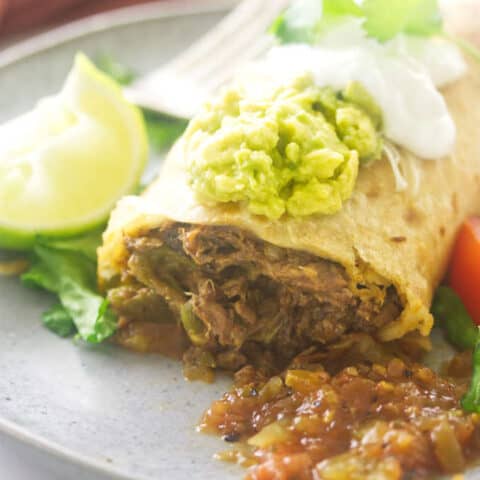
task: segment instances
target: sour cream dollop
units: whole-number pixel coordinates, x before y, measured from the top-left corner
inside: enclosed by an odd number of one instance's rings
[[[383,111],[385,136],[394,143],[404,147],[424,159],[439,159],[451,153],[455,145],[456,128],[443,96],[438,89],[457,80],[464,75],[467,67],[458,48],[445,40],[416,38],[400,35],[388,43],[382,44],[367,37],[359,20],[349,20],[328,31],[320,40],[318,45],[292,44],[272,48],[263,60],[256,64],[262,71],[277,79],[287,79],[305,72],[310,72],[319,86],[330,86],[341,91],[350,81],[358,81],[368,90]]]

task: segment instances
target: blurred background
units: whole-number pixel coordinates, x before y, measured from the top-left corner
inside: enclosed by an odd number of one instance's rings
[[[80,18],[93,14],[117,8],[148,3],[161,0],[0,0],[0,49],[9,44],[43,30]],[[471,39],[479,41],[480,31],[480,0],[438,0],[442,7],[448,10],[450,21],[450,30],[456,31],[456,25],[461,24],[464,31],[466,26],[470,25],[469,31]],[[200,0],[165,0],[178,2],[187,1],[194,2]],[[257,0],[261,2],[274,2],[277,0]],[[457,8],[460,4],[463,8]]]
[[[0,0],[0,41],[11,40],[16,37],[27,35],[44,28],[53,26],[92,14],[116,8],[151,2],[153,0]]]

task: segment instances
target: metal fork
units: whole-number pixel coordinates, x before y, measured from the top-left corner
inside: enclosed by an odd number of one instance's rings
[[[273,45],[274,39],[266,33],[269,25],[279,12],[288,4],[290,0],[243,0],[232,12],[193,46],[159,69],[139,79],[124,90],[128,99],[139,106],[180,118],[191,118],[205,100],[221,86],[230,80],[241,64],[258,57]]]

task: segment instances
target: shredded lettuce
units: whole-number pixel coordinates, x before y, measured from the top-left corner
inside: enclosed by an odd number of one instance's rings
[[[39,238],[34,246],[32,256],[32,263],[30,269],[22,275],[22,280],[27,286],[39,287],[58,295],[61,306],[57,306],[44,313],[43,322],[49,329],[62,336],[66,336],[74,331],[74,326],[80,338],[90,343],[100,343],[109,337],[115,332],[117,325],[116,317],[110,309],[107,300],[97,293],[96,286],[96,259],[92,248],[94,244],[99,245],[101,237],[99,231],[85,236],[68,240],[51,240]]]
[[[443,32],[442,20],[437,0],[365,0],[360,4],[352,0],[297,0],[276,19],[271,28],[271,32],[275,34],[281,42],[286,43],[298,42],[307,43],[314,43],[319,33],[328,25],[344,16],[354,16],[364,19],[364,28],[368,35],[381,41],[386,41],[401,33],[428,36]]]
[[[401,158],[399,153],[396,147],[391,143],[385,140],[384,142],[383,149],[392,171],[393,175],[394,175],[396,191],[399,192],[406,190],[409,186],[408,183],[402,174],[400,170],[400,164]]]
[[[462,38],[459,38],[445,33],[444,37],[459,47],[466,54],[470,56],[478,62],[480,62],[480,50],[470,42]]]
[[[153,149],[160,151],[167,149],[181,136],[188,124],[187,120],[174,118],[144,109],[142,109],[150,143]],[[129,67],[121,63],[110,55],[103,53],[96,56],[95,62],[98,68],[108,75],[118,83],[123,86],[131,84],[137,76],[136,72]]]

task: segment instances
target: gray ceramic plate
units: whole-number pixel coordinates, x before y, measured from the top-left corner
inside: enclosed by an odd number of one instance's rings
[[[140,356],[109,346],[91,348],[58,338],[41,327],[40,316],[53,300],[44,293],[24,289],[17,279],[0,277],[0,465],[7,460],[11,465],[26,466],[28,471],[38,471],[38,475],[25,474],[22,479],[41,478],[63,480],[72,479],[105,480],[109,478],[160,480],[239,479],[243,475],[240,468],[213,460],[213,454],[227,447],[221,440],[196,433],[195,427],[204,409],[229,386],[229,379],[221,379],[214,384],[188,383],[183,380],[180,364],[157,356]],[[237,0],[183,0],[99,15],[56,30],[0,52],[0,122],[29,109],[39,97],[56,92],[62,84],[76,51],[81,50],[92,56],[100,52],[107,52],[140,72],[147,72],[175,55],[219,21]]]
[[[23,288],[15,278],[0,278],[0,433],[0,447],[5,433],[28,445],[19,448],[30,448],[23,461],[34,455],[32,446],[53,462],[70,462],[77,474],[67,478],[96,478],[101,471],[108,476],[135,479],[170,479],[241,478],[241,469],[212,459],[214,453],[226,447],[221,440],[197,433],[195,429],[202,412],[229,385],[227,378],[211,386],[201,383],[188,383],[183,380],[180,364],[157,356],[141,356],[108,346],[89,348],[60,339],[47,331],[40,325],[40,314],[53,300],[48,295]],[[100,51],[107,52],[141,72],[152,69],[182,50],[221,19],[235,0],[164,3],[93,17],[0,52],[0,122],[30,108],[38,98],[57,91],[70,67],[76,50],[81,50],[92,56]]]

